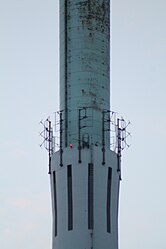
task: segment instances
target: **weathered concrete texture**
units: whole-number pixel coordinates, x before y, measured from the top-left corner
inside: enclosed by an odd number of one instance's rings
[[[110,110],[110,1],[106,0],[60,0],[60,107],[62,111],[60,121],[60,143],[60,150],[52,155],[51,160],[51,173],[50,175],[51,185],[53,220],[53,249],[118,249],[118,212],[119,190],[120,174],[117,153],[110,151],[109,138],[110,134],[109,129],[109,111],[104,117],[103,110]],[[106,121],[107,126],[103,126]]]
[[[93,143],[101,143],[102,125],[102,109],[110,109],[110,1],[106,0],[93,0],[83,1],[77,0],[67,1],[61,0],[60,3],[60,108],[65,111],[63,115],[64,122],[63,147],[67,146],[71,143],[76,146],[78,139],[78,108],[83,107],[89,107],[93,109],[93,126],[84,129],[83,133],[89,134]],[[106,145],[109,146],[109,133],[106,139]]]

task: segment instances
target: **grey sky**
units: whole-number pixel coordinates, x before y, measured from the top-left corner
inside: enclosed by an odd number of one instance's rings
[[[47,173],[47,153],[39,148],[40,140],[38,133],[41,129],[38,122],[58,109],[58,40],[59,29],[58,22],[58,0],[4,0],[0,0],[0,112],[1,116],[0,157],[1,172],[0,177],[0,248],[7,249],[20,249],[51,248],[51,207],[49,181]],[[124,152],[122,164],[123,172],[123,180],[121,184],[119,235],[120,249],[166,249],[165,237],[166,223],[166,200],[165,193],[166,185],[165,180],[166,168],[165,151],[166,129],[165,101],[166,86],[165,82],[166,78],[165,62],[166,56],[166,17],[165,13],[166,5],[165,0],[137,0],[112,0],[112,94],[112,109],[117,111],[132,122],[132,145],[129,150]]]

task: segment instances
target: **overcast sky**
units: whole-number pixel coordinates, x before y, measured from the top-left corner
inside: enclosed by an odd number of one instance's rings
[[[58,58],[59,54],[58,47],[59,39],[58,0],[0,0],[0,114],[1,118],[0,127],[0,167],[1,171],[0,178],[0,248],[5,249],[47,249],[51,248],[51,229],[52,223],[49,178],[47,171],[47,153],[39,147],[41,140],[38,134],[41,129],[39,121],[58,109],[58,85],[59,79]],[[122,170],[123,181],[121,182],[119,228],[119,239],[120,249],[166,249],[165,235],[166,227],[166,184],[165,180],[166,168],[165,150],[166,146],[166,101],[165,97],[166,91],[166,71],[165,67],[166,53],[166,0],[112,0],[112,7],[112,79],[111,86],[112,90],[111,97],[112,109],[116,111],[132,122],[132,147],[123,153]]]

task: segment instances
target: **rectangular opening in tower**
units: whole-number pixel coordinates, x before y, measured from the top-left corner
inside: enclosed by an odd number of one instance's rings
[[[54,203],[54,232],[55,238],[57,235],[57,201],[56,186],[56,174],[54,170],[53,172],[53,189]]]
[[[107,188],[107,202],[106,206],[107,206],[106,210],[107,214],[107,232],[110,233],[111,233],[111,193],[112,177],[112,169],[110,166],[108,169],[108,173]]]
[[[93,165],[91,162],[88,166],[88,229],[93,229],[93,179],[94,181],[93,176]]]
[[[69,165],[67,167],[67,185],[68,191],[67,189],[68,197],[68,230],[72,230],[73,228],[73,203],[72,188],[72,167],[73,166]]]

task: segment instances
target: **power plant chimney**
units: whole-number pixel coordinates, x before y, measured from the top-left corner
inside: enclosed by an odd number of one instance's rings
[[[119,191],[121,176],[121,151],[124,147],[126,122],[121,118],[117,118],[114,112],[110,111],[110,0],[59,0],[60,12],[60,107],[58,124],[59,130],[59,149],[55,152],[53,130],[51,126],[51,122],[48,118],[44,124],[44,141],[48,144],[47,148],[49,152],[49,170],[51,185],[52,209],[53,218],[52,249],[118,249],[118,213]],[[111,132],[114,131],[114,141],[112,142]]]

